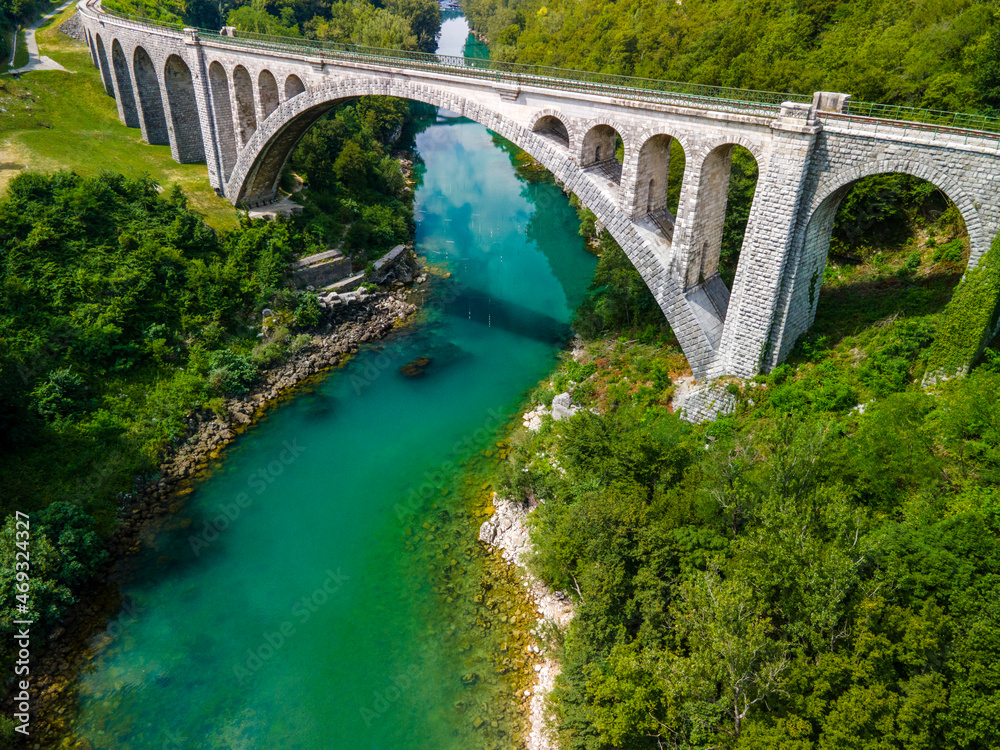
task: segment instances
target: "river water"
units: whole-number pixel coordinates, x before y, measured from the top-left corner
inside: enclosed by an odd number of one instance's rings
[[[435,271],[427,305],[417,321],[384,341],[368,346],[342,368],[280,406],[226,449],[212,473],[184,498],[180,511],[147,541],[134,573],[122,587],[126,605],[94,645],[94,655],[79,682],[79,713],[74,730],[95,748],[448,749],[507,746],[514,722],[491,724],[490,706],[510,695],[493,662],[515,625],[486,628],[471,598],[489,566],[474,538],[486,507],[458,488],[466,459],[496,450],[494,434],[530,388],[551,369],[569,334],[568,321],[591,279],[595,261],[584,249],[575,213],[555,185],[523,182],[512,165],[511,151],[480,125],[441,111],[415,135],[420,181],[415,201],[417,251]],[[463,19],[446,20],[443,42],[474,46]],[[399,368],[419,357],[431,358],[422,375],[408,378]],[[206,522],[227,515],[224,532],[200,536]]]

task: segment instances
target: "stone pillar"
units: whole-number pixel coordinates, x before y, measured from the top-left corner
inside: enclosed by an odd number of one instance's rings
[[[782,333],[784,321],[778,319],[779,303],[789,266],[797,254],[796,242],[801,200],[807,180],[814,145],[821,128],[810,104],[784,103],[779,118],[772,123],[774,134],[772,152],[765,173],[760,175],[756,196],[749,219],[720,344],[720,357],[713,374],[752,377],[774,360],[774,332]]]
[[[220,152],[209,91],[209,77],[204,55],[196,29],[185,29],[187,36],[185,42],[189,50],[188,59],[193,62],[192,71],[195,97],[198,113],[205,158],[211,186],[220,194],[224,187],[220,157]]]

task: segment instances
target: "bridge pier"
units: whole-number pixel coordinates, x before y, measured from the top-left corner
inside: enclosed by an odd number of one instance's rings
[[[751,211],[719,347],[721,355],[714,368],[714,374],[750,377],[769,367],[774,361],[773,353],[781,350],[786,337],[793,332],[785,329],[786,317],[777,315],[780,297],[787,296],[792,285],[810,283],[816,297],[823,277],[803,280],[789,259],[798,256],[796,245],[796,228],[816,137],[821,128],[810,105],[786,103],[772,126],[774,133],[773,148],[766,172],[759,177],[757,195]]]

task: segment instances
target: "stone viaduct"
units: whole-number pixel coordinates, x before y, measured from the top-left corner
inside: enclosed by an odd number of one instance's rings
[[[841,199],[858,179],[881,173],[907,173],[932,182],[954,202],[964,218],[971,241],[970,267],[978,263],[1000,228],[1000,137],[996,133],[857,114],[847,95],[819,93],[808,97],[697,87],[545,69],[523,72],[479,61],[354,48],[292,39],[279,40],[167,27],[106,15],[95,0],[82,0],[78,6],[94,62],[126,125],[140,129],[148,144],[168,144],[177,162],[206,162],[211,185],[235,205],[255,206],[273,201],[288,154],[311,125],[342,101],[364,95],[386,95],[429,103],[475,120],[511,141],[542,163],[598,217],[641,273],[678,338],[697,381],[726,375],[749,377],[778,365],[814,318],[835,215]],[[758,164],[759,176],[733,289],[729,290],[718,273],[732,152],[737,145],[749,150]],[[683,147],[685,163],[676,215],[666,208],[671,141]],[[624,146],[623,163],[614,158],[618,137]]]

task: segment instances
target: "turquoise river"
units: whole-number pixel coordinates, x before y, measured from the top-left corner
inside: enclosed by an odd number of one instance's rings
[[[525,182],[513,168],[512,151],[478,124],[441,111],[415,134],[419,181],[415,199],[417,252],[434,271],[426,304],[416,321],[382,341],[366,346],[347,364],[285,402],[226,448],[210,475],[184,498],[181,510],[147,542],[122,591],[126,606],[94,644],[94,654],[79,680],[75,732],[97,749],[186,748],[384,750],[460,750],[513,747],[510,713],[495,715],[493,705],[512,702],[493,662],[504,627],[483,625],[471,600],[489,563],[475,539],[481,518],[454,487],[468,458],[495,449],[496,433],[532,387],[552,368],[570,333],[568,322],[590,281],[596,260],[584,250],[575,213],[556,185]],[[228,527],[205,544],[191,544],[206,522],[228,512]],[[422,377],[405,377],[398,368],[422,355],[432,359]],[[470,42],[463,18],[448,39]]]

